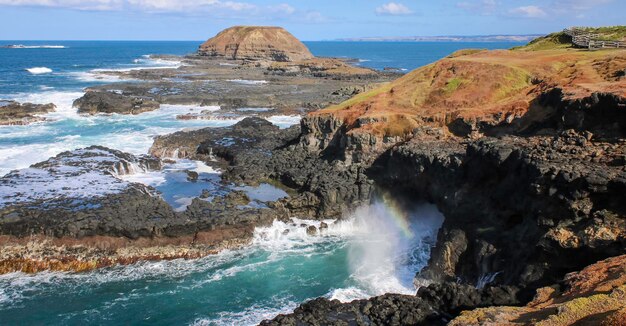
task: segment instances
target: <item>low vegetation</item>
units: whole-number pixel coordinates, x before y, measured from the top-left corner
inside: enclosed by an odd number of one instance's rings
[[[530,42],[526,45],[513,48],[512,50],[523,51],[539,51],[546,50],[565,49],[573,47],[572,38],[563,32],[557,32],[536,39]],[[580,29],[590,34],[594,34],[597,40],[612,41],[626,41],[626,26],[611,26],[607,27],[600,27],[596,28],[592,27],[580,27]]]
[[[524,51],[540,51],[544,50],[565,49],[573,47],[572,42],[572,38],[563,32],[557,32],[533,40],[524,46],[515,47],[511,50]]]

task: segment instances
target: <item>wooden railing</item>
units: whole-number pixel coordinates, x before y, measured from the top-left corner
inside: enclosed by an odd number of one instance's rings
[[[606,48],[626,48],[626,42],[620,41],[611,41],[601,40],[599,34],[588,33],[585,29],[579,28],[569,28],[564,30],[564,33],[572,38],[572,43],[576,46],[581,47],[585,47],[591,50],[601,49]]]

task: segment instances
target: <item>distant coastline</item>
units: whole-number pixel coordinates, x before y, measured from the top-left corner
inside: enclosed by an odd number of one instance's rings
[[[528,42],[534,39],[543,36],[538,34],[531,34],[529,35],[486,35],[464,36],[420,36],[398,37],[372,37],[350,38],[346,38],[336,39],[335,41],[366,42]]]

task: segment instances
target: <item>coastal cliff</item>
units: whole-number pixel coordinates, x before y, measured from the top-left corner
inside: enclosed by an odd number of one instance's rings
[[[85,113],[138,113],[157,109],[162,103],[201,99],[203,106],[228,105],[227,116],[251,103],[273,104],[289,100],[288,111],[306,103],[309,109],[330,104],[328,108],[308,114],[298,126],[282,129],[259,116],[243,118],[231,127],[187,130],[156,137],[148,155],[133,155],[98,146],[66,152],[0,178],[0,273],[57,270],[79,271],[140,261],[199,257],[248,244],[255,227],[265,226],[276,220],[303,228],[313,236],[323,229],[295,223],[295,218],[340,219],[359,206],[387,193],[406,203],[431,202],[446,216],[426,267],[416,275],[417,295],[387,295],[345,304],[320,298],[266,324],[327,324],[337,322],[360,324],[444,324],[464,311],[496,305],[527,306],[509,315],[494,307],[485,319],[480,310],[463,314],[457,323],[510,320],[520,313],[569,308],[557,296],[564,295],[567,300],[589,294],[609,302],[611,316],[619,316],[623,307],[614,303],[623,298],[623,258],[611,258],[626,252],[626,207],[622,199],[626,186],[626,50],[592,52],[566,49],[541,51],[462,51],[371,90],[369,83],[353,85],[359,78],[378,74],[331,60],[331,69],[317,67],[313,58],[305,63],[284,63],[307,54],[297,49],[276,50],[268,44],[251,50],[220,53],[209,45],[206,54],[253,61],[234,66],[195,57],[198,67],[184,68],[186,78],[203,81],[211,76],[188,74],[209,65],[222,80],[210,83],[220,87],[209,92],[186,81],[177,85],[149,82],[126,86],[104,86],[74,102]],[[136,172],[150,173],[180,159],[194,160],[223,171],[217,180],[202,179],[207,188],[177,208],[153,187],[125,179]],[[595,286],[592,292],[548,290],[560,284],[576,286],[566,274],[580,271],[581,279],[596,269],[612,287]],[[269,186],[281,196],[258,201],[240,188]],[[231,78],[246,68],[253,77],[276,76],[272,81],[258,80],[250,85]],[[199,179],[199,171],[185,168],[178,172],[188,188]],[[130,72],[147,80],[178,77],[171,72]],[[295,82],[315,86],[317,91],[292,99]],[[203,118],[222,110],[208,109],[187,114],[182,119]],[[554,293],[554,301],[539,299],[529,303],[537,291]],[[235,89],[233,97],[225,97],[221,89]],[[266,96],[268,92],[282,95],[279,99]],[[255,60],[273,60],[269,65]]]
[[[340,165],[362,167],[378,189],[410,201],[428,201],[436,204],[446,217],[427,267],[416,276],[416,283],[460,282],[481,287],[509,285],[521,290],[514,298],[525,304],[534,289],[556,283],[567,273],[577,271],[600,260],[626,252],[626,208],[620,199],[626,187],[626,80],[623,73],[626,68],[626,51],[616,50],[599,52],[550,50],[536,52],[514,51],[464,51],[413,72],[388,85],[360,95],[339,105],[312,113],[302,121],[301,146]],[[293,319],[326,322],[362,303],[342,304],[311,303],[303,306],[292,315],[275,319],[275,324],[289,324]],[[366,322],[378,317],[357,313],[345,320]],[[429,320],[401,319],[397,324],[419,324]],[[381,297],[367,301],[376,307]],[[405,306],[399,304],[395,311],[402,313]],[[421,290],[414,301],[424,297]],[[437,318],[450,313],[448,309]],[[482,306],[478,303],[465,308]]]

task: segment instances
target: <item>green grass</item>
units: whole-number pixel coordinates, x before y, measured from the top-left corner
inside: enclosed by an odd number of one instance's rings
[[[553,33],[546,36],[535,39],[530,42],[526,45],[512,48],[512,50],[521,51],[533,51],[552,50],[557,49],[572,48],[572,40],[569,36],[562,32],[556,32],[558,33]]]
[[[525,51],[535,51],[571,48],[572,46],[572,39],[563,32],[557,32],[536,39],[530,42],[526,45],[512,48],[512,50]],[[609,26],[605,27],[600,27],[596,28],[590,27],[579,27],[582,29],[591,34],[597,34],[599,35],[598,39],[608,41],[619,41],[626,38],[626,26]]]
[[[455,77],[447,81],[446,85],[444,89],[445,93],[449,94],[452,93],[458,89],[464,82],[462,79],[458,78]]]
[[[586,31],[593,34],[598,34],[600,35],[599,39],[609,41],[619,41],[626,37],[626,26],[606,26],[608,27],[590,28],[592,27],[581,28]]]

